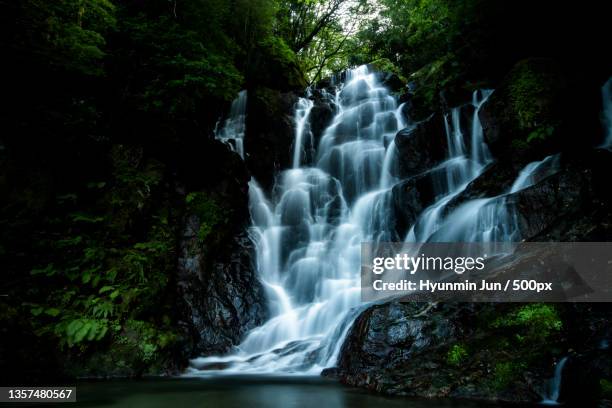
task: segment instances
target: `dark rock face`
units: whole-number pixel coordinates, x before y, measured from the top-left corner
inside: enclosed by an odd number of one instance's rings
[[[515,207],[519,215],[519,225],[523,236],[529,240],[590,241],[605,241],[612,240],[612,192],[609,187],[608,175],[612,173],[612,153],[606,150],[595,150],[582,156],[566,158],[560,171],[529,188],[508,196],[508,202]]]
[[[181,255],[179,259],[177,284],[179,292],[185,304],[183,315],[185,319],[182,323],[186,332],[193,341],[191,355],[207,355],[227,352],[231,347],[239,342],[247,331],[263,323],[267,316],[267,310],[263,288],[257,277],[252,260],[254,246],[245,232],[236,236],[231,245],[232,247],[230,260],[214,262],[210,268],[203,265],[202,254],[198,240],[198,231],[201,223],[196,215],[187,217],[181,240]]]
[[[495,360],[496,350],[474,349],[475,355],[469,357],[461,365],[448,364],[448,354],[452,346],[477,337],[479,333],[479,315],[491,312],[493,306],[485,304],[437,304],[391,302],[370,307],[354,323],[343,347],[336,371],[332,372],[345,384],[363,387],[373,391],[389,394],[425,397],[454,397],[488,399],[500,399],[510,401],[535,401],[539,398],[529,384],[517,382],[506,391],[496,390],[487,379]]]
[[[187,191],[180,191],[182,202],[186,201],[185,192],[197,194],[186,207],[182,222],[178,229],[178,260],[175,282],[177,294],[177,316],[185,339],[182,352],[186,357],[226,352],[241,340],[246,332],[264,321],[267,316],[266,299],[254,265],[254,247],[246,232],[249,223],[248,200],[248,184],[249,176],[245,164],[239,156],[222,143],[216,142],[209,148],[214,150],[213,157],[218,168],[207,173],[209,182],[205,185],[196,185],[197,177],[183,188]],[[204,162],[203,166],[212,166]]]
[[[404,80],[400,76],[392,72],[384,71],[382,72],[378,72],[378,78],[381,84],[389,89],[392,93],[399,94],[403,93],[406,89],[406,84]]]
[[[295,105],[298,99],[298,94],[293,92],[283,93],[267,88],[259,88],[249,91],[247,106],[247,115],[245,141],[246,162],[250,172],[264,188],[271,188],[275,173],[279,170],[289,167],[291,163],[294,126],[294,113]]]
[[[558,318],[563,322],[564,330],[550,335],[545,341],[533,338],[531,343],[508,346],[507,342],[515,337],[520,328],[514,327],[510,332],[496,328],[495,319],[504,318],[527,306],[506,304],[466,303],[389,302],[368,307],[355,321],[343,345],[337,367],[325,371],[323,375],[337,378],[343,383],[387,394],[434,398],[438,397],[467,398],[514,402],[539,402],[546,391],[547,383],[561,357],[570,356],[562,376],[561,401],[591,403],[600,397],[596,378],[609,378],[612,356],[607,343],[610,333],[607,321],[612,310],[607,304],[558,304],[555,308]]]
[[[335,108],[333,103],[334,89],[314,89],[312,95],[314,104],[310,113],[310,125],[314,140],[314,147],[316,148],[324,130],[330,125],[335,113]]]
[[[441,185],[447,182],[444,172],[438,169],[434,169],[417,175],[395,185],[392,190],[393,209],[391,213],[392,217],[391,221],[394,226],[397,236],[402,239],[421,213],[429,206],[434,203],[438,195],[441,191],[445,191],[445,187]]]
[[[461,192],[448,203],[444,210],[447,215],[460,205],[470,200],[487,197],[492,197],[500,195],[508,191],[519,173],[521,167],[514,164],[516,163],[503,163],[496,161],[485,168],[481,175],[467,185],[465,189]]]
[[[395,138],[395,142],[398,152],[398,157],[399,177],[404,178],[412,176],[431,168],[443,161],[447,155],[446,146],[446,137],[444,123],[444,119],[441,114],[434,114],[427,119],[418,123],[412,128],[407,128],[399,131]]]
[[[479,111],[485,139],[492,153],[501,160],[519,160],[530,161],[553,152],[570,148],[572,150],[594,145],[585,141],[576,144],[576,134],[597,135],[597,129],[593,127],[598,119],[592,114],[598,110],[591,102],[590,85],[579,81],[573,81],[555,62],[545,59],[532,58],[518,62],[505,77],[495,91]],[[576,101],[586,101],[583,105]]]

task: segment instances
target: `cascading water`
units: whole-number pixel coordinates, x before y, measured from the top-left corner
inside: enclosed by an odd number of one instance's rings
[[[334,99],[337,113],[328,128],[324,131],[315,154],[313,166],[301,166],[305,139],[311,137],[308,121],[312,101],[303,97],[296,106],[293,168],[282,172],[278,177],[269,200],[254,180],[250,184],[250,209],[253,222],[252,235],[255,242],[258,272],[266,290],[270,304],[271,320],[251,331],[231,356],[193,359],[188,375],[211,373],[205,368],[223,363],[225,373],[250,372],[319,373],[321,369],[334,363],[344,336],[359,309],[360,289],[360,246],[362,242],[375,240],[388,211],[385,199],[390,188],[391,176],[382,170],[394,158],[385,152],[394,136],[405,124],[396,101],[365,65],[347,72],[346,81],[338,86]]]
[[[612,149],[612,77],[602,86],[602,104],[603,108],[602,115],[602,122],[604,129],[605,134],[604,137],[604,142],[601,147],[605,148]]]
[[[292,166],[294,169],[300,167],[300,162],[303,156],[304,142],[304,137],[309,137],[309,146],[313,146],[314,142],[312,139],[312,133],[310,130],[309,121],[308,121],[311,110],[314,104],[313,101],[307,98],[299,98],[295,114],[295,126],[296,128],[294,152]]]
[[[244,159],[244,141],[246,118],[247,92],[246,90],[242,90],[232,102],[229,115],[219,128],[220,122],[218,122],[215,131],[215,137],[219,140],[229,145],[231,149],[235,151]]]
[[[562,378],[563,369],[567,361],[567,357],[563,357],[555,366],[555,370],[554,375],[548,385],[547,393],[545,397],[541,402],[541,404],[550,405],[559,405],[558,399],[559,400],[561,390]]]
[[[339,84],[333,97],[336,113],[331,123],[323,133],[315,152],[305,153],[314,146],[308,118],[314,102],[302,97],[296,105],[293,167],[280,173],[269,198],[253,179],[250,184],[250,210],[253,223],[251,233],[256,245],[256,259],[259,276],[267,292],[271,317],[265,324],[251,331],[231,356],[214,356],[194,359],[187,375],[218,373],[221,365],[224,373],[319,373],[321,369],[334,364],[345,336],[353,320],[365,306],[358,307],[360,295],[360,246],[362,242],[378,242],[392,240],[393,236],[387,225],[392,211],[391,190],[396,180],[394,170],[398,159],[394,139],[396,132],[407,125],[395,100],[365,65],[347,72],[344,83]],[[446,206],[493,160],[484,141],[478,111],[492,91],[474,91],[472,103],[474,109],[468,149],[461,123],[461,107],[452,109],[445,118],[448,158],[436,168],[429,170],[436,197],[434,204],[423,211],[408,233],[406,242],[442,241],[511,241],[519,239],[513,212],[506,203],[505,195],[468,201],[446,216]],[[529,186],[556,169],[555,159],[549,157],[541,162],[532,163],[522,171],[508,193],[512,193]],[[313,165],[305,165],[312,158]]]
[[[466,149],[464,137],[460,122],[461,107],[452,108],[450,114],[445,116],[445,126],[447,138],[448,153],[448,159],[436,168],[431,170],[432,181],[437,198],[435,203],[426,209],[409,231],[406,238],[406,242],[424,242],[430,240],[433,235],[441,226],[444,219],[444,209],[448,203],[464,189],[468,183],[477,177],[492,159],[483,137],[483,132],[478,115],[479,110],[482,105],[491,94],[492,90],[474,91],[472,102],[474,110],[472,121],[471,142],[471,149],[469,154]]]

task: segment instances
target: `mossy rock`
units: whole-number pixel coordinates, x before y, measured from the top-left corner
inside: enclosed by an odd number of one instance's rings
[[[406,91],[407,79],[402,74],[401,70],[394,64],[390,60],[385,58],[381,58],[371,62],[368,65],[371,70],[375,71],[379,74],[379,78],[382,84],[390,89],[392,92],[400,95]]]
[[[278,37],[270,37],[261,40],[258,45],[252,56],[247,73],[247,86],[253,85],[264,86],[281,91],[302,90],[307,87],[307,82],[303,73],[298,63],[295,53]]]
[[[276,89],[265,87],[258,87],[250,90],[247,105],[246,133],[245,138],[246,163],[250,172],[264,188],[271,188],[275,172],[290,165],[293,139],[294,125],[293,113],[300,93],[294,92],[281,92]]]
[[[569,98],[568,80],[555,62],[547,59],[532,58],[521,61],[513,67],[479,112],[486,141],[494,154],[499,157],[523,157],[530,160],[543,154],[559,150],[563,144],[563,138],[566,133],[568,114],[567,109],[571,104]]]

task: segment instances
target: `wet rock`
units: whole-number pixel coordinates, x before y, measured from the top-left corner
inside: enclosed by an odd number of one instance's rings
[[[293,92],[284,93],[268,88],[257,88],[249,91],[249,96],[247,104],[247,112],[245,142],[246,162],[249,170],[262,187],[268,189],[272,187],[274,176],[279,170],[287,168],[291,165],[293,137],[294,133],[294,116],[295,105],[298,100],[298,94]]]
[[[417,175],[395,185],[392,190],[392,208],[390,221],[394,228],[397,235],[398,239],[402,240],[406,235],[409,229],[414,223],[420,214],[430,205],[434,203],[439,191],[444,191],[444,187],[436,185],[445,180],[441,170],[434,169]]]
[[[253,263],[253,245],[246,232],[237,235],[232,241],[229,259],[223,260],[217,259],[209,265],[205,262],[198,236],[200,221],[196,215],[190,215],[186,220],[181,240],[181,252],[178,268],[177,285],[180,298],[184,301],[182,326],[188,337],[192,338],[191,351],[192,356],[224,353],[241,341],[247,332],[263,323],[267,316],[267,311],[263,287],[257,277]]]
[[[444,210],[447,215],[462,204],[466,202],[474,199],[497,196],[506,192],[510,189],[514,181],[519,174],[520,168],[513,163],[503,163],[496,161],[485,168],[479,177],[469,183],[463,191],[461,192],[448,203]]]
[[[604,150],[594,150],[583,156],[567,157],[562,164],[562,169],[557,173],[545,179],[531,187],[508,196],[508,203],[516,208],[519,215],[519,226],[522,236],[527,240],[555,240],[564,241],[597,240],[606,241],[612,239],[612,192],[609,188],[608,176],[612,170],[612,153]]]
[[[314,103],[310,113],[310,127],[313,135],[314,147],[318,146],[318,144],[323,132],[330,124],[335,113],[335,109],[333,101],[334,90],[320,89],[315,89],[312,93],[312,98]]]
[[[380,393],[432,398],[443,397],[453,397],[516,401],[537,401],[540,397],[525,383],[514,383],[505,390],[496,389],[488,379],[497,357],[495,349],[475,348],[472,354],[459,364],[453,364],[448,361],[449,350],[456,344],[468,345],[475,340],[480,341],[481,330],[478,316],[490,314],[495,307],[501,310],[506,306],[499,307],[486,304],[463,304],[455,303],[433,304],[410,302],[390,302],[372,306],[362,313],[354,323],[343,346],[336,370],[329,372],[348,385],[363,387]]]
[[[418,123],[413,127],[400,130],[395,137],[395,142],[398,153],[399,178],[406,178],[415,175],[433,167],[443,161],[447,155],[446,146],[446,136],[444,124],[444,119],[441,114],[434,114],[427,119]]]

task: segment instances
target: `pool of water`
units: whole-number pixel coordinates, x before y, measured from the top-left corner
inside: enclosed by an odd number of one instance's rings
[[[312,407],[318,408],[365,407],[371,408],[382,407],[423,408],[444,407],[466,408],[471,407],[491,407],[497,405],[478,402],[455,400],[430,400],[380,396],[358,389],[343,386],[334,381],[318,377],[261,377],[241,376],[189,379],[180,378],[172,379],[119,380],[92,382],[82,382],[77,384],[77,403],[69,406],[98,407],[145,407],[149,408],[164,407],[206,407],[223,408],[227,407],[246,408],[264,407],[275,408]]]

